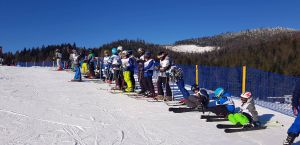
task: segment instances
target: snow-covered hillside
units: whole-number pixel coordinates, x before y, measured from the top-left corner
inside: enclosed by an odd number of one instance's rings
[[[176,52],[180,52],[193,53],[198,53],[209,52],[214,50],[219,49],[218,47],[210,46],[201,47],[196,45],[177,45],[173,46],[166,46],[166,48]]]
[[[278,121],[285,125],[284,127],[276,126],[271,127],[265,130],[240,133],[226,134],[221,130],[215,127],[217,123],[209,123],[199,118],[202,113],[195,112],[176,114],[168,112],[168,106],[164,103],[151,103],[144,100],[136,100],[121,94],[111,94],[105,89],[109,89],[108,84],[96,83],[88,80],[80,83],[74,82],[67,82],[73,77],[73,73],[52,71],[51,68],[24,68],[0,66],[0,145],[17,144],[44,145],[50,145],[54,144],[63,145],[156,145],[221,145],[225,144],[236,145],[281,145],[286,135],[286,131],[294,118],[263,108],[257,107],[262,119],[265,120]]]

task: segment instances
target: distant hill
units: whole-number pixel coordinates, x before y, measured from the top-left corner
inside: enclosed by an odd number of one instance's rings
[[[225,33],[209,37],[196,38],[177,41],[172,45],[167,46],[148,43],[143,40],[120,40],[105,44],[97,48],[93,48],[96,53],[96,56],[103,56],[104,50],[111,50],[111,48],[121,45],[125,49],[131,49],[135,52],[141,47],[152,52],[154,56],[161,50],[167,50],[175,62],[179,64],[194,64],[218,66],[224,66],[235,67],[245,65],[267,71],[290,75],[300,75],[300,31],[292,29],[278,27],[276,28],[264,28],[248,30],[232,33]],[[62,50],[64,57],[66,61],[69,57],[67,52],[69,48],[74,48],[83,50],[87,50],[84,48],[78,48],[75,43],[73,44],[67,44],[44,46],[31,49],[26,49],[16,52],[15,54],[9,53],[4,54],[5,62],[7,64],[11,64],[20,61],[36,61],[51,60],[55,49],[57,48]]]

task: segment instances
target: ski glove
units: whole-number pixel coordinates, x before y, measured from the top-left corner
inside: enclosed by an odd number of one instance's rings
[[[293,107],[293,113],[296,117],[298,114],[298,108],[297,107]]]

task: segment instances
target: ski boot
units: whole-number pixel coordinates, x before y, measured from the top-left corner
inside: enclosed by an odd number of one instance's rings
[[[292,133],[288,133],[288,135],[286,139],[283,144],[284,145],[290,145],[294,142],[295,138],[299,135]]]

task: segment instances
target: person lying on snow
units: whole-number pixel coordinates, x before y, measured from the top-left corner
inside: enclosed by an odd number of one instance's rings
[[[194,94],[189,96],[189,97],[186,98],[185,103],[188,107],[198,109],[204,111],[205,108],[206,110],[209,102],[209,96],[206,90],[201,88],[201,89],[197,86],[199,85],[193,84],[195,85],[192,85],[191,89],[194,93]]]
[[[240,125],[252,127],[256,127],[261,126],[261,122],[260,124],[258,117],[258,113],[255,107],[255,105],[251,92],[246,92],[241,94],[241,98],[242,104],[240,107],[240,111],[237,113],[232,113],[228,115],[228,118],[231,123],[235,125]]]

